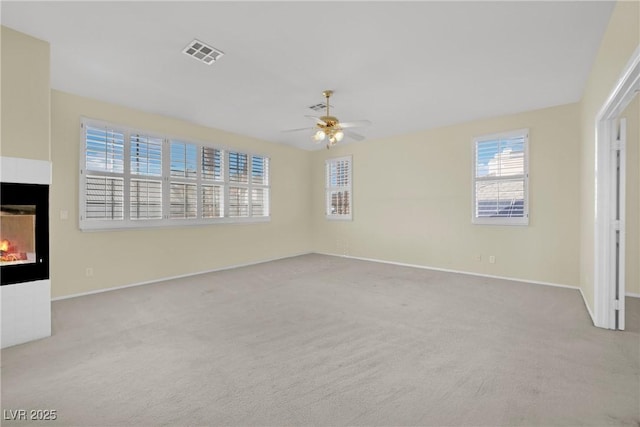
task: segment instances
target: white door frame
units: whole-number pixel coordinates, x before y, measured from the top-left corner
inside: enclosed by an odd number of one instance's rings
[[[624,329],[624,320],[621,328],[616,323],[616,311],[619,307],[616,302],[615,257],[613,242],[615,242],[614,229],[614,211],[612,203],[615,199],[616,183],[613,179],[614,175],[615,159],[614,142],[618,133],[618,118],[633,98],[640,87],[640,45],[634,52],[609,96],[596,117],[595,128],[596,137],[595,158],[595,232],[594,275],[594,324],[599,327],[610,329]],[[624,237],[621,242],[622,248],[621,254],[624,254]],[[620,296],[624,305],[624,294]],[[626,177],[621,176],[621,183]],[[624,313],[623,305],[620,313]],[[625,268],[623,262],[620,268]],[[621,209],[625,207],[623,202]],[[623,223],[621,235],[624,229]],[[624,275],[622,279],[624,285]]]

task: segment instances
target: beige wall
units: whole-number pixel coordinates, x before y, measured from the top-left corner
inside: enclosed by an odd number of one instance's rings
[[[626,222],[626,255],[625,270],[626,292],[640,295],[640,251],[640,97],[636,95],[634,99],[620,116],[626,118],[627,125],[626,176]]]
[[[315,152],[313,160],[313,246],[316,251],[538,281],[578,286],[579,227],[576,219],[579,189],[579,161],[577,154],[579,147],[579,111],[577,103],[564,106],[468,123],[380,140],[370,140]],[[530,226],[496,226],[471,224],[472,198],[472,137],[522,128],[530,128]],[[324,218],[324,162],[326,158],[353,154],[353,221],[331,221]],[[494,265],[488,262],[490,255],[497,257]]]
[[[291,147],[266,142],[192,124],[179,120],[138,111],[52,90],[52,142],[53,182],[51,189],[51,263],[52,295],[56,297],[148,281],[309,252],[310,233],[309,224],[310,204],[308,200],[310,154]],[[271,197],[272,219],[270,223],[199,226],[121,231],[81,232],[78,227],[78,185],[81,115],[93,118],[168,135],[215,143],[234,148],[268,155],[271,159]],[[60,211],[69,211],[69,220],[60,220]],[[93,268],[94,277],[85,277],[87,267]]]
[[[581,103],[581,149],[580,153],[581,163],[580,169],[581,191],[580,205],[582,214],[580,232],[580,286],[593,313],[594,305],[594,228],[595,196],[594,192],[595,166],[595,124],[596,116],[611,92],[622,71],[636,48],[640,43],[640,2],[618,2],[615,7],[588,79]]]
[[[50,85],[49,44],[45,42],[2,26],[0,34],[1,56],[1,73],[0,156],[15,157],[50,161]]]

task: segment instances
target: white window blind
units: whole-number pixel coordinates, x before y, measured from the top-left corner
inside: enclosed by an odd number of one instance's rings
[[[173,140],[170,143],[170,219],[186,219],[197,218],[198,214],[197,191],[197,183],[198,147],[196,144]]]
[[[475,138],[473,142],[474,152],[473,175],[473,212],[472,221],[477,224],[522,225],[528,224],[528,129],[502,133]]]
[[[229,188],[229,217],[245,217],[249,215],[249,199],[248,195],[249,191],[248,186],[248,156],[245,154],[231,151],[228,155],[229,159],[228,169],[229,173],[229,181],[231,184]],[[238,186],[238,184],[246,184],[246,186]]]
[[[229,217],[244,217],[249,215],[249,207],[248,188],[231,186],[229,189]]]
[[[80,229],[87,230],[196,224],[207,224],[219,222],[248,222],[269,220],[270,216],[269,202],[270,188],[268,157],[234,151],[194,142],[167,138],[89,119],[82,119],[82,130],[80,181]]]
[[[229,185],[228,212],[230,217],[266,217],[270,216],[269,205],[269,159],[265,157],[234,152],[228,152],[229,159],[228,166],[230,187]]]
[[[198,147],[194,144],[176,141],[171,141],[170,148],[171,146],[171,159],[170,163],[171,169],[171,176],[175,177],[195,179],[197,172],[197,157]]]
[[[224,182],[225,178],[224,157],[224,151],[213,147],[202,147],[201,152],[201,174],[203,182],[201,187],[202,213],[203,218],[221,218],[225,216],[224,195]]]
[[[124,217],[124,180],[121,178],[117,178],[98,176],[86,176],[85,197],[85,217],[90,220],[122,220]]]
[[[330,219],[352,219],[352,157],[345,157],[330,159],[326,160],[326,216]]]
[[[130,174],[135,175],[130,179],[129,199],[130,203],[129,210],[129,219],[138,221],[145,220],[162,219],[162,159],[163,139],[158,137],[136,133],[132,133],[130,137]]]
[[[116,130],[107,128],[86,127],[86,168],[88,171],[103,172],[108,172],[120,174],[124,172],[124,133]]]
[[[131,161],[130,174],[162,177],[162,149],[163,139],[145,135],[136,134],[131,135],[130,150],[130,163]]]
[[[251,156],[251,213],[253,217],[266,217],[270,215],[269,202],[269,158],[258,156]]]
[[[213,181],[224,181],[224,156],[222,150],[210,147],[202,147],[202,179]]]
[[[107,127],[87,126],[85,130],[85,148],[84,165],[85,173],[84,177],[85,183],[80,194],[84,196],[84,203],[80,205],[84,210],[84,217],[90,220],[124,220],[124,170],[125,136],[124,132]]]
[[[162,180],[156,180],[131,179],[130,192],[130,217],[132,220],[151,219],[162,219]]]
[[[170,186],[170,218],[175,219],[197,218],[197,188],[196,184],[189,184],[172,182]]]
[[[202,214],[203,218],[222,218],[224,215],[223,192],[223,187],[214,185],[202,185],[202,204],[203,210]]]
[[[252,183],[259,185],[265,185],[268,180],[268,159],[262,157],[256,156],[252,156],[252,161],[251,165],[252,169]]]
[[[253,216],[266,216],[268,213],[268,189],[264,188],[252,188],[252,194],[251,207]]]
[[[245,184],[248,183],[248,157],[246,154],[234,152],[229,152],[229,181],[233,183],[241,183]]]

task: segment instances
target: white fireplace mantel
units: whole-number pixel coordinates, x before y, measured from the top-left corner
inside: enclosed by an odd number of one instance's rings
[[[29,184],[39,184],[50,185],[52,181],[51,176],[52,169],[49,161],[27,159],[11,157],[0,157],[0,182],[22,183]]]

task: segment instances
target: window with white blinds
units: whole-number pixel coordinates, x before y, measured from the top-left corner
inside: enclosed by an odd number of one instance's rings
[[[251,196],[251,216],[256,217],[268,217],[270,212],[269,205],[269,160],[267,157],[255,156],[251,156],[251,182],[250,186]]]
[[[201,224],[221,222],[248,222],[268,220],[270,216],[269,201],[270,182],[268,157],[234,151],[194,142],[168,138],[89,119],[83,119],[80,174],[80,228],[84,230]]]
[[[221,149],[203,146],[201,149],[201,177],[202,183],[201,188],[202,214],[202,218],[223,218],[225,213],[224,197],[225,187],[224,153]]]
[[[197,199],[197,159],[198,147],[196,144],[171,140],[170,143],[170,219],[184,219],[197,218],[197,210],[198,206]]]
[[[162,159],[163,139],[159,137],[134,133],[130,137],[130,174],[136,176],[131,178],[129,198],[130,202],[130,220],[162,219]]]
[[[124,181],[123,177],[124,171],[125,133],[108,127],[101,128],[87,127],[84,133],[84,155],[85,163],[82,167],[86,170],[83,177],[84,185],[81,193],[84,197],[85,202],[83,205],[85,218],[94,221],[103,220],[120,221],[124,219]]]
[[[472,222],[478,224],[515,225],[527,225],[529,220],[528,197],[528,181],[529,177],[528,168],[528,129],[501,133],[474,138],[473,143],[474,156],[473,169],[473,203]]]
[[[325,160],[326,171],[326,216],[330,219],[352,219],[352,157],[344,157]]]
[[[228,163],[229,175],[229,196],[228,200],[229,208],[229,216],[238,218],[247,217],[269,217],[269,159],[264,157],[235,152],[228,152],[229,159]]]

